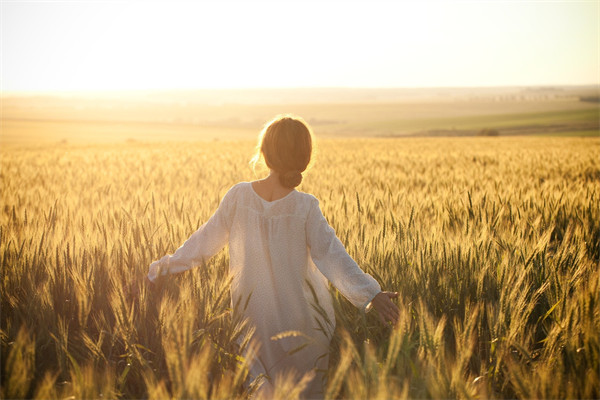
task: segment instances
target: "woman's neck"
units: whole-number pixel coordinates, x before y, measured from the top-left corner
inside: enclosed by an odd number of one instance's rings
[[[265,178],[252,182],[252,186],[255,192],[266,201],[274,201],[282,198],[289,194],[289,193],[295,189],[285,187],[280,183],[279,179],[279,175],[276,171],[271,171],[269,175]]]

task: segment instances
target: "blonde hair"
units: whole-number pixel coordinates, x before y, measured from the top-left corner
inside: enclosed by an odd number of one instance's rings
[[[252,160],[254,167],[262,158],[268,168],[278,173],[280,182],[285,187],[294,188],[302,182],[302,173],[306,170],[311,159],[312,151],[312,132],[308,125],[302,118],[287,113],[276,117],[267,123],[261,132],[255,154]]]

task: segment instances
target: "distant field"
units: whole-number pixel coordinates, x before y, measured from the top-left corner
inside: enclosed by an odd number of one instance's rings
[[[581,130],[583,131],[557,132],[549,132],[541,134],[541,136],[550,136],[557,137],[555,136],[566,137],[597,137],[600,135],[598,131],[599,130]]]
[[[587,92],[563,93],[548,95],[499,92],[465,93],[461,91],[423,92],[414,91],[394,96],[384,90],[379,98],[376,92],[342,92],[321,92],[322,98],[308,96],[306,91],[290,92],[277,98],[255,95],[254,102],[248,97],[231,96],[231,102],[221,93],[214,93],[212,97],[183,93],[145,97],[117,96],[110,97],[76,96],[15,96],[2,98],[2,114],[0,143],[7,145],[16,143],[101,142],[195,140],[234,140],[255,138],[265,121],[280,113],[293,113],[301,116],[309,122],[319,136],[331,137],[448,136],[474,136],[483,128],[495,129],[502,135],[592,135],[599,134],[600,109],[598,103],[579,100]]]
[[[407,134],[425,136],[431,135],[462,136],[476,135],[481,129],[488,128],[496,129],[502,135],[516,135],[539,134],[585,131],[594,131],[599,135],[598,124],[600,117],[599,108],[561,110],[538,112],[516,112],[510,113],[500,107],[501,114],[488,114],[433,118],[413,119],[400,119],[375,122],[371,124],[366,124],[358,127],[366,132],[387,134],[402,136]],[[564,106],[570,108],[570,104]]]

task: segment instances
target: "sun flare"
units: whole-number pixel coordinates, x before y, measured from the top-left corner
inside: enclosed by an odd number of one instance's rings
[[[347,86],[357,87],[424,86],[478,86],[598,83],[598,2],[592,2],[368,2],[240,2],[156,3],[128,2],[2,2],[2,90],[94,90]]]

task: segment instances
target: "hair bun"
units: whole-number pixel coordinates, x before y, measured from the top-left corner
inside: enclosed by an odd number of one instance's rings
[[[299,185],[302,181],[302,176],[301,172],[296,170],[297,171],[288,171],[282,174],[280,174],[280,182],[282,185],[286,187],[293,188]]]

